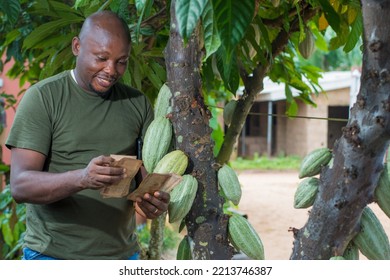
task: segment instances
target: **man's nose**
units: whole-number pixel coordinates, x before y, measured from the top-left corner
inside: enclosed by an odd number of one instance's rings
[[[107,74],[111,75],[114,75],[116,72],[116,64],[112,61],[108,60],[106,63],[105,68],[104,66],[104,70]]]

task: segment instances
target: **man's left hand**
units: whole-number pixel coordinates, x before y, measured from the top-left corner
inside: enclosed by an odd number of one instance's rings
[[[135,210],[142,216],[149,219],[155,219],[163,213],[167,211],[169,202],[170,201],[170,197],[169,193],[161,191],[157,191],[152,194],[147,193],[146,192],[142,198],[138,197],[135,203]]]

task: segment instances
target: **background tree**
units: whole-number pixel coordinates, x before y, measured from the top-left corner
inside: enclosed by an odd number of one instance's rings
[[[194,242],[193,257],[197,259],[231,259],[233,252],[227,233],[228,215],[223,212],[225,200],[218,187],[217,170],[229,161],[233,148],[256,96],[262,91],[264,78],[268,76],[272,81],[284,83],[288,109],[286,114],[292,116],[297,112],[296,98],[312,105],[311,94],[321,92],[318,82],[321,69],[306,63],[304,58],[312,54],[301,49],[312,50],[314,41],[317,48],[324,50],[342,48],[347,52],[351,51],[360,40],[363,26],[361,9],[359,0],[318,0],[304,1],[250,0],[236,1],[232,0],[140,1],[90,1],[86,0],[63,2],[40,0],[33,3],[12,0],[0,2],[2,29],[0,54],[6,54],[5,63],[12,58],[16,61],[8,75],[21,78],[22,82],[33,82],[73,66],[69,44],[72,37],[76,35],[84,18],[98,9],[110,9],[119,13],[129,24],[133,32],[133,43],[128,72],[123,78],[125,82],[142,90],[154,101],[156,94],[163,84],[167,83],[172,93],[173,110],[170,117],[174,126],[177,147],[189,155],[190,163],[187,173],[194,175],[199,183],[198,194],[191,210],[184,221],[189,235]],[[225,132],[216,122],[216,103],[236,98],[236,92],[241,85],[243,90],[234,113],[235,118]],[[325,241],[304,239],[298,230],[295,239],[304,246],[313,246],[307,258],[329,258],[332,249],[315,254],[319,248],[334,248],[335,232],[324,233]],[[353,149],[342,149],[335,152],[338,173],[322,181],[322,185],[329,184],[336,185],[342,174],[343,166],[337,159],[346,158]],[[355,223],[338,220],[335,225],[347,229],[355,225],[366,200],[357,204]],[[352,237],[352,233],[339,232],[344,245]],[[332,29],[334,35],[328,43],[324,36],[327,29]],[[321,187],[328,197],[337,197],[337,192]],[[350,123],[345,132],[355,136],[357,132]],[[375,185],[378,175],[377,171],[370,180],[371,186]],[[294,98],[292,94],[292,87],[300,92],[299,97]],[[327,205],[315,202],[315,209],[322,209]],[[298,258],[296,253],[303,248],[294,248],[293,258]],[[343,244],[336,249],[338,253],[346,248]],[[316,40],[304,40],[309,37]],[[378,152],[378,157],[384,155]]]

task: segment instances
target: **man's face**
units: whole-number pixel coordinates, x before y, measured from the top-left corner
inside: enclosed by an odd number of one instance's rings
[[[88,91],[94,92],[100,95],[107,93],[114,84],[126,71],[130,47],[125,37],[119,32],[114,31],[110,33],[106,30],[96,27],[98,28],[92,28],[90,32],[81,38],[75,37],[72,42],[72,47],[73,53],[77,56],[76,71],[76,79],[79,85],[84,89]]]

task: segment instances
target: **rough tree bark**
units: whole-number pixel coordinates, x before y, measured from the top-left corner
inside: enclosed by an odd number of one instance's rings
[[[343,134],[335,145],[333,166],[322,170],[320,177],[321,183],[319,193],[311,210],[309,218],[304,227],[300,229],[294,229],[295,240],[291,259],[299,260],[306,259],[327,259],[336,255],[342,255],[347,245],[360,229],[359,220],[364,207],[373,201],[373,195],[383,164],[384,156],[389,144],[390,114],[390,76],[389,69],[390,45],[388,33],[390,6],[390,1],[374,0],[363,0],[362,4],[364,27],[364,36],[363,66],[361,80],[361,87],[356,102],[351,110],[351,115],[347,125],[343,130]]]
[[[210,114],[205,105],[202,94],[202,84],[200,74],[202,56],[199,29],[196,30],[185,46],[178,31],[174,6],[176,1],[172,0],[171,5],[171,21],[170,38],[165,50],[167,77],[167,83],[172,93],[172,102],[173,111],[170,117],[173,124],[176,142],[176,147],[186,153],[190,160],[189,166],[186,172],[195,176],[198,181],[198,192],[192,208],[185,221],[188,234],[194,242],[193,259],[232,259],[233,251],[227,239],[227,228],[228,216],[223,213],[223,201],[218,194],[216,167],[214,163],[213,146],[211,135],[212,130],[209,126]]]

